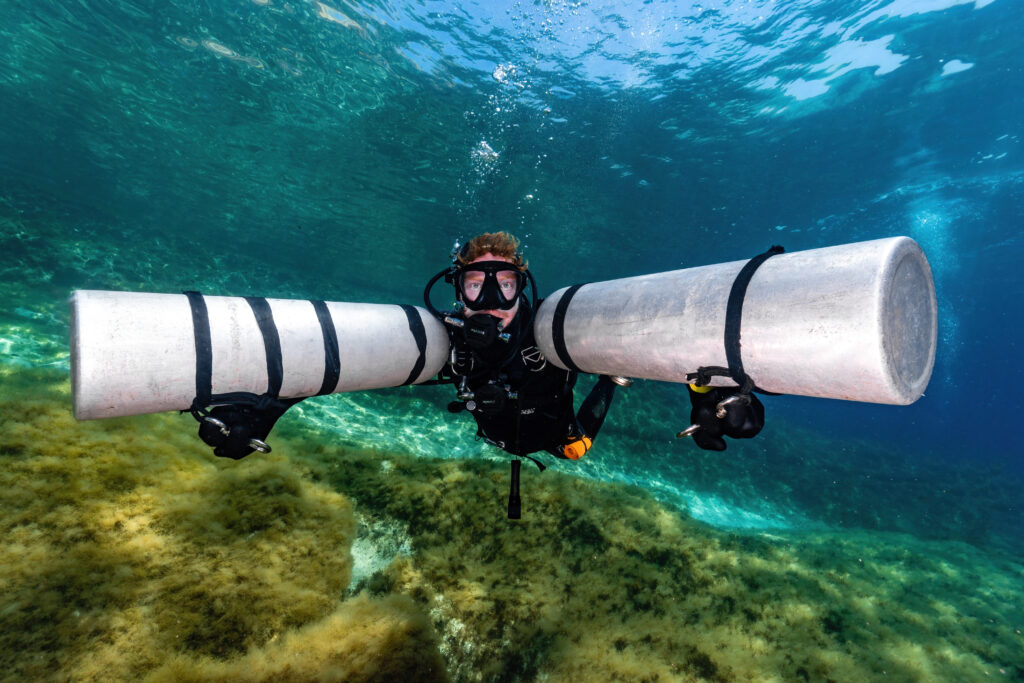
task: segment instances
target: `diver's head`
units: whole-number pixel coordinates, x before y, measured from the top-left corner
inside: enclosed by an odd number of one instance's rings
[[[521,295],[526,284],[525,263],[519,250],[519,241],[509,233],[503,231],[496,233],[484,233],[467,242],[456,257],[457,270],[455,280],[458,298],[466,305],[464,314],[468,317],[479,314],[487,314],[499,319],[503,327],[507,327],[519,311]]]
[[[465,266],[472,262],[481,260],[482,257],[489,256],[512,264],[521,270],[525,270],[527,265],[519,248],[520,244],[519,240],[511,234],[505,231],[493,233],[483,233],[473,238],[460,248],[454,256],[456,266]]]

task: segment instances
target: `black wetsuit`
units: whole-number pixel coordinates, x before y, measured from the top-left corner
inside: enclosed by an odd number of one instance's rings
[[[496,341],[484,349],[472,349],[458,333],[454,334],[452,358],[441,374],[452,379],[461,394],[468,391],[473,397],[460,402],[473,416],[478,426],[478,435],[512,454],[522,455],[545,450],[563,458],[562,448],[585,435],[594,439],[610,404],[615,384],[603,376],[584,402],[578,417],[573,410],[573,391],[577,378],[577,374],[550,364],[537,347],[533,332],[533,314],[524,299],[517,315],[505,330],[511,336],[507,342]],[[452,410],[460,409],[457,402]]]

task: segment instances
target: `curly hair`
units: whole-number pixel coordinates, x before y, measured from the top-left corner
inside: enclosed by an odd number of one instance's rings
[[[494,233],[483,233],[469,240],[459,253],[457,260],[460,265],[465,265],[487,253],[500,257],[509,259],[512,264],[521,269],[526,269],[527,263],[519,250],[520,241],[506,230]]]

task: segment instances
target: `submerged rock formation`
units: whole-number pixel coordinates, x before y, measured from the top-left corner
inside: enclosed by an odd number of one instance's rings
[[[0,409],[0,670],[13,679],[350,681],[709,680],[976,680],[987,675],[1024,678],[1023,568],[1008,558],[959,543],[856,530],[741,534],[711,528],[657,502],[647,491],[523,468],[523,520],[506,520],[507,464],[502,461],[434,460],[341,448],[292,424],[275,441],[275,452],[235,462],[215,459],[194,436],[195,425],[188,416],[166,415],[83,423],[71,418],[65,380],[59,375],[4,369]],[[352,582],[354,543],[364,567]]]

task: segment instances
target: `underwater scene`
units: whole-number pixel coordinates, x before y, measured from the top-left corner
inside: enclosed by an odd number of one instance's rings
[[[650,0],[645,2],[394,0],[171,0],[160,2],[38,0],[0,5],[0,681],[1024,681],[1024,469],[1021,335],[1024,330],[1024,5],[1017,0]],[[716,453],[676,435],[692,422],[685,384],[641,379],[617,391],[594,447],[578,461],[533,454],[547,469],[522,461],[522,518],[508,519],[510,455],[478,438],[472,416],[450,412],[453,385],[395,386],[312,397],[289,409],[266,439],[273,449],[237,460],[215,456],[187,411],[76,421],[72,411],[70,298],[76,289],[422,305],[426,282],[449,265],[454,244],[497,230],[517,235],[542,298],[566,286],[748,260],[776,244],[792,252],[898,236],[913,237],[927,256],[935,282],[938,321],[935,363],[925,394],[908,406],[766,393],[764,429]],[[577,406],[598,379],[583,373],[576,387]],[[436,306],[456,293],[442,281],[433,292]]]

